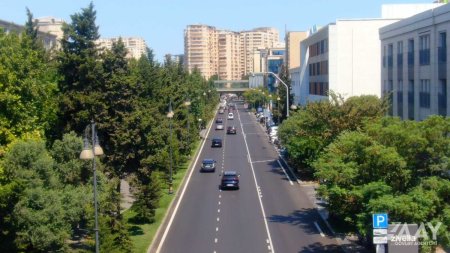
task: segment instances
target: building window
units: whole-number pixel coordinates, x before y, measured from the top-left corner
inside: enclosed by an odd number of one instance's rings
[[[420,107],[425,108],[430,108],[430,80],[428,79],[422,79],[420,80],[420,84],[419,103]]]
[[[397,79],[399,80],[403,80],[403,41],[399,41],[397,44]]]
[[[420,48],[419,55],[419,61],[420,65],[429,65],[430,63],[430,35],[423,35],[419,37],[419,50]]]
[[[398,80],[397,99],[397,115],[402,118],[403,118],[403,82],[402,80]]]
[[[384,46],[383,49],[383,56],[382,63],[384,69],[386,66],[386,46]]]
[[[388,50],[387,63],[388,68],[392,68],[393,66],[393,44],[389,44],[388,46]]]
[[[414,66],[414,39],[409,39],[408,42],[408,66]]]
[[[447,56],[446,47],[446,32],[440,32],[439,34],[439,38],[438,55],[438,62],[441,63],[445,63],[446,61],[446,54]]]
[[[409,80],[408,87],[408,119],[413,120],[414,120],[414,84],[414,80]]]
[[[440,81],[439,79],[438,96],[438,111],[439,115],[446,116],[447,114],[447,83],[446,79],[441,79]]]
[[[327,96],[328,94],[328,83],[326,82],[313,82],[309,83],[309,93],[310,95]]]

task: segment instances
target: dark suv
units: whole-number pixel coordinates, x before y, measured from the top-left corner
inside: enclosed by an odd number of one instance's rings
[[[239,176],[236,171],[224,171],[222,175],[220,187],[222,189],[239,189]]]
[[[212,159],[205,159],[202,161],[201,172],[215,172],[216,165],[216,161]]]
[[[223,118],[217,118],[216,120],[216,124],[222,124],[223,122]]]
[[[229,126],[227,129],[227,134],[236,134],[236,130],[235,126]]]
[[[222,147],[222,139],[218,138],[214,138],[212,139],[212,143],[211,147]]]

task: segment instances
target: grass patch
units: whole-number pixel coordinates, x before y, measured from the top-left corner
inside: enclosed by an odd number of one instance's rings
[[[157,231],[163,220],[166,213],[171,202],[175,196],[175,194],[170,195],[166,193],[168,189],[164,189],[162,195],[161,199],[159,201],[159,208],[155,212],[155,222],[151,223],[140,223],[132,222],[136,214],[131,208],[124,212],[123,215],[124,219],[128,221],[128,230],[130,238],[133,243],[133,252],[142,253],[146,253],[148,248],[152,241]],[[191,160],[188,161],[177,169],[176,174],[173,175],[173,188],[176,192],[184,178]],[[200,147],[201,142],[197,142],[196,146],[195,151],[191,157],[194,158],[194,156],[197,152]]]

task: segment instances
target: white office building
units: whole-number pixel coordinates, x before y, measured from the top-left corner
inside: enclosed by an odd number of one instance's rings
[[[450,66],[447,62],[450,56],[447,47],[447,35],[450,31],[450,5],[447,4],[418,14],[380,29],[382,64],[382,73],[381,90],[384,95],[390,98],[391,105],[389,113],[403,119],[422,120],[431,115],[437,114],[445,116],[450,116],[450,100],[448,96],[449,84],[447,80]]]
[[[347,98],[351,96],[366,95],[375,95],[380,96],[381,63],[379,33],[379,28],[397,21],[399,19],[364,19],[346,20],[342,19],[330,24],[320,29],[301,42],[301,63],[300,70],[292,73],[293,91],[296,95],[295,103],[302,105],[312,102],[328,99],[330,90]],[[298,77],[293,76],[294,73],[300,74]]]

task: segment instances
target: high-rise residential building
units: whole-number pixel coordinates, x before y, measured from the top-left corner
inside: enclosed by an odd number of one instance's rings
[[[301,53],[300,50],[300,42],[305,39],[308,35],[309,34],[305,31],[290,31],[292,32],[287,32],[285,36],[286,50],[286,63],[287,69],[296,68],[300,66],[301,59],[300,58]]]
[[[418,120],[423,120],[430,115],[450,116],[450,100],[448,94],[450,87],[448,80],[448,76],[450,72],[450,65],[446,59],[450,59],[450,52],[447,48],[450,23],[450,5],[446,4],[442,6],[423,12],[390,25],[381,28],[379,32],[381,41],[382,68],[380,81],[382,95],[388,97],[390,102],[389,114],[403,119]]]
[[[38,36],[42,41],[43,45],[45,49],[50,50],[56,48],[58,45],[58,41],[56,35],[51,34],[46,32],[38,31],[37,37]],[[6,34],[13,32],[16,33],[20,33],[24,31],[25,27],[21,25],[14,24],[14,23],[1,20],[0,21],[0,28],[2,28]]]
[[[120,38],[121,39],[125,46],[128,52],[127,54],[127,58],[129,59],[133,58],[135,59],[139,59],[143,54],[147,54],[147,46],[144,39],[139,37],[116,37],[114,38],[101,38],[96,41],[97,46],[100,48],[107,49],[111,49],[114,42],[118,42]]]
[[[219,79],[226,80],[237,80],[241,79],[243,70],[240,61],[240,56],[242,52],[242,48],[240,42],[240,38],[239,33],[231,31],[219,30],[218,33],[218,55],[219,53],[218,71]]]
[[[254,58],[255,50],[268,48],[272,48],[277,45],[280,41],[279,37],[279,33],[277,29],[268,27],[263,27],[257,28],[247,31],[240,32],[240,39],[243,51],[241,55],[241,59],[240,61],[243,66],[243,71],[242,76],[247,75],[251,72],[256,72],[255,70],[256,68]]]
[[[218,51],[218,33],[215,27],[204,25],[188,25],[184,32],[185,68],[190,72],[196,69],[207,79],[214,75],[217,75],[218,71],[218,60],[219,56]]]
[[[195,68],[199,70],[205,78],[209,78],[214,75],[218,75],[220,79],[236,80],[240,79],[251,72],[255,72],[255,60],[254,58],[255,50],[274,47],[279,41],[279,34],[277,30],[273,28],[258,28],[248,31],[238,32],[216,29],[215,27],[204,25],[189,25],[185,30],[185,66],[188,71],[191,71]]]

